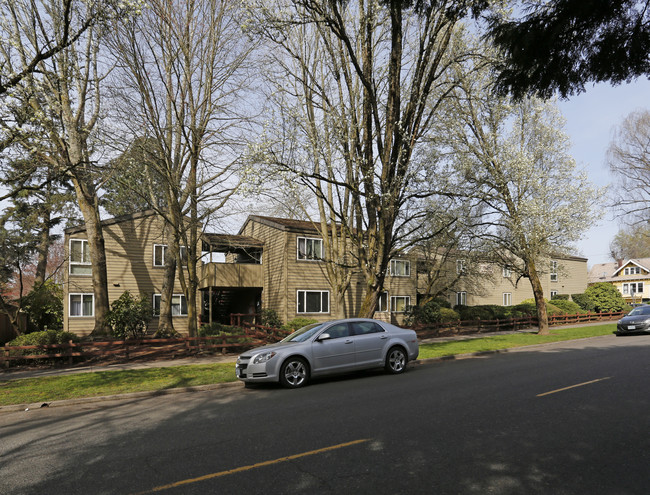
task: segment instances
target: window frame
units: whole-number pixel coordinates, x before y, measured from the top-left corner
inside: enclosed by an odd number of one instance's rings
[[[406,259],[397,258],[390,260],[389,271],[390,276],[395,277],[411,277],[410,260]],[[399,264],[403,264],[406,273],[404,274],[397,273],[397,269],[393,268]]]
[[[512,270],[511,268],[507,266],[503,266],[502,269],[502,274],[503,278],[510,278],[512,275]]]
[[[377,305],[377,312],[384,313],[390,312],[389,311],[389,306],[388,291],[381,291],[379,294]]]
[[[330,290],[324,290],[299,289],[296,292],[296,314],[330,314]],[[307,304],[307,294],[319,293],[320,295],[319,302],[320,300],[320,311],[308,311]],[[323,312],[323,297],[326,296],[327,306],[326,310]],[[301,305],[303,309],[301,312]]]
[[[296,261],[305,261],[316,262],[323,261],[323,239],[318,237],[296,236]],[[313,243],[316,242],[320,244],[320,257],[315,257],[313,254],[311,257],[307,254],[309,242]],[[304,256],[301,256],[300,243],[301,240],[303,240],[305,244],[305,252]],[[313,246],[312,248],[312,252],[315,252]]]
[[[188,312],[187,299],[184,294],[172,294],[172,317],[188,317]],[[152,299],[152,312],[154,317],[160,317],[160,311],[161,295],[159,292],[158,294],[154,293]],[[176,305],[179,309],[178,308],[179,313],[174,315],[174,298],[178,297],[179,299]],[[182,313],[183,307],[183,300],[185,300],[185,313]],[[158,300],[158,304],[156,306],[156,300]]]
[[[164,268],[166,260],[166,255],[168,248],[168,244],[153,244],[153,267],[158,268]],[[188,258],[187,246],[180,245],[179,248],[179,255],[181,262],[181,266],[187,266]],[[161,258],[161,264],[156,264],[156,248],[163,248]]]
[[[460,306],[458,305],[466,306],[467,304],[467,292],[465,291],[457,291],[455,295],[455,302],[456,302],[455,306]],[[459,302],[459,297],[460,295],[461,302]]]
[[[71,275],[88,276],[92,276],[92,262],[90,259],[90,254],[88,241],[87,239],[71,238],[69,241],[69,253],[68,257],[69,273]],[[77,242],[81,244],[81,249],[80,251],[82,260],[87,258],[89,261],[73,261],[73,250],[72,245]],[[74,267],[86,267],[91,269],[86,273],[74,273]]]
[[[68,314],[69,318],[94,318],[94,293],[68,293]],[[74,296],[80,296],[81,298],[80,302],[81,314],[72,314],[72,307],[73,309],[72,298]],[[91,301],[91,314],[84,314],[84,297],[90,297]]]
[[[550,265],[550,282],[558,282],[558,262],[555,260],[551,260]]]
[[[503,293],[502,294],[502,305],[505,307],[512,306],[512,293],[510,292],[505,292]]]
[[[456,271],[457,275],[460,275],[465,273],[466,272],[466,268],[465,259],[457,259],[456,262]]]
[[[390,297],[390,312],[400,314],[404,313],[410,305],[410,296],[406,295],[397,295]],[[396,310],[397,306],[396,302],[399,298],[404,300],[404,309],[400,311]]]

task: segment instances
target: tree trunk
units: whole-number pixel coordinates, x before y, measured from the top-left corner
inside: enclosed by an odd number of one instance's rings
[[[548,317],[546,305],[544,298],[543,290],[534,262],[529,262],[529,278],[533,292],[537,308],[538,324],[538,335],[549,335],[549,330]]]
[[[174,289],[176,275],[177,263],[178,240],[173,227],[169,225],[165,225],[167,232],[166,240],[167,242],[167,250],[165,254],[165,270],[161,292],[160,310],[157,335],[162,336],[167,336],[175,334],[172,315],[171,306]]]
[[[40,286],[44,283],[46,276],[50,243],[50,233],[51,209],[47,203],[43,203],[41,206],[41,219],[42,225],[40,233],[40,237],[37,249],[37,262],[34,281],[34,287]]]

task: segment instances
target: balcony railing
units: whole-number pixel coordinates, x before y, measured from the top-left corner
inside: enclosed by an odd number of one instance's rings
[[[263,283],[263,278],[262,265],[258,264],[244,263],[204,263],[200,268],[200,281],[199,288],[218,287],[247,288],[262,287]]]

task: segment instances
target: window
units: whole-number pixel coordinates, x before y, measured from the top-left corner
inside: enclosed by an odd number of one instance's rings
[[[377,310],[379,312],[387,312],[388,310],[388,294],[385,290],[379,294]]]
[[[511,306],[512,304],[512,293],[503,293],[503,306]]]
[[[623,286],[623,294],[632,294],[632,295],[636,294],[643,293],[644,288],[643,286],[643,282],[638,282],[636,283],[624,283]]]
[[[363,335],[375,333],[379,333],[384,332],[383,328],[379,324],[372,322],[362,321],[364,322],[355,322],[351,323],[353,330],[353,335]]]
[[[348,323],[339,323],[329,327],[325,332],[325,333],[329,334],[331,339],[346,337],[350,336],[350,329]]]
[[[410,305],[410,296],[391,296],[391,312],[398,313],[403,313]]]
[[[92,265],[91,265],[89,249],[87,240],[75,239],[70,239],[70,260],[69,264],[70,270],[70,274],[77,275],[90,275],[92,272]]]
[[[390,276],[397,276],[410,277],[410,260],[392,259],[390,262]]]
[[[172,316],[187,316],[188,313],[187,308],[187,303],[185,295],[179,294],[175,294],[172,296],[171,307],[171,312]],[[154,294],[153,299],[153,312],[154,316],[160,316],[161,294]]]
[[[624,274],[627,275],[639,274],[642,272],[641,271],[640,267],[636,266],[631,266],[633,267],[626,267],[624,270]]]
[[[558,293],[558,291],[552,291],[554,290],[550,291],[551,301]]]
[[[557,261],[551,261],[550,264],[550,281],[553,282],[557,282],[558,280],[558,275],[557,271],[558,269],[558,265]]]
[[[297,313],[329,313],[329,291],[301,291],[300,289],[297,293]]]
[[[462,291],[464,292],[456,292],[456,306],[461,305],[466,305],[466,296],[467,296],[466,292]]]
[[[297,237],[297,260],[323,260],[323,254],[322,239],[316,238]]]
[[[153,254],[154,252],[154,267],[164,267],[167,253],[168,247],[167,245],[155,244]],[[184,246],[179,246],[179,252],[180,256],[182,265],[187,266],[187,248]]]
[[[512,274],[512,271],[510,267],[508,267],[504,266],[502,270],[502,274],[504,278],[510,278]]]
[[[459,275],[464,273],[466,269],[465,264],[465,260],[457,260],[456,263],[456,271]]]
[[[87,294],[69,294],[69,317],[94,317],[94,294],[91,293]]]

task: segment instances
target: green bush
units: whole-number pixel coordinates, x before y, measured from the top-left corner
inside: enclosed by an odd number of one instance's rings
[[[552,302],[553,301],[560,300],[569,300],[569,297],[571,297],[567,294],[556,294],[551,297]]]
[[[433,324],[439,322],[441,318],[441,312],[440,314],[441,307],[438,301],[432,299],[423,305],[409,306],[404,313],[404,324],[407,326],[411,326],[417,324]]]
[[[480,305],[476,306],[458,306],[454,309],[460,314],[461,319],[466,320],[491,320],[509,318],[511,313],[510,308],[512,307],[495,305]]]
[[[582,309],[579,305],[572,301],[561,299],[553,299],[552,304],[562,310],[567,314],[577,314],[582,313]]]
[[[440,323],[447,323],[457,321],[460,319],[460,315],[454,310],[450,308],[445,307],[441,307],[439,312],[440,316]]]
[[[579,294],[571,294],[571,298],[575,303],[579,305],[583,312],[591,312],[595,311],[595,304],[587,294],[583,293]]]
[[[555,301],[551,302],[545,299],[547,311],[547,315],[554,315],[565,314],[565,311],[559,307],[555,305]],[[522,304],[528,304],[532,305],[533,311],[530,316],[536,316],[537,312],[536,305],[534,299],[530,298],[523,301],[522,300]]]
[[[120,297],[111,304],[111,308],[107,314],[106,319],[107,324],[111,327],[112,335],[117,338],[121,339],[132,338],[140,338],[144,336],[148,323],[152,317],[152,308],[149,300],[146,296],[142,296],[138,299],[132,296],[129,291],[125,291]]]
[[[304,317],[299,317],[289,321],[284,325],[283,324],[282,329],[288,331],[292,332],[297,330],[303,327],[314,323],[318,323],[318,320],[313,319]]]
[[[585,293],[590,299],[594,305],[596,312],[615,312],[623,310],[628,306],[617,288],[613,284],[605,282],[597,282],[586,289]]]
[[[205,324],[201,326],[198,330],[198,336],[202,337],[209,336],[225,336],[236,335],[240,336],[245,334],[245,330],[240,327],[227,325],[216,322],[212,322],[214,323]]]
[[[68,343],[70,341],[79,342],[79,337],[73,333],[54,330],[48,330],[44,331],[39,331],[21,335],[7,343],[10,346],[30,346],[34,345],[39,346]],[[46,349],[41,347],[37,349],[28,349],[20,351],[11,351],[18,355],[45,354],[55,354],[62,351],[59,349]]]
[[[260,319],[261,325],[273,328],[281,328],[283,324],[281,319],[275,310],[271,309],[265,309],[260,312]]]
[[[23,308],[28,315],[30,321],[39,330],[63,330],[63,292],[61,287],[52,281],[49,280],[33,288],[25,298],[23,304]]]

